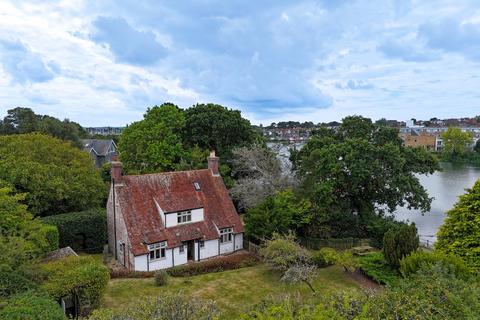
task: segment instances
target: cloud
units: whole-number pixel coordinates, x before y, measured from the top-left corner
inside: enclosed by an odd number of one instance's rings
[[[346,83],[338,82],[335,84],[336,88],[340,89],[361,90],[370,90],[375,88],[375,86],[367,81],[363,80],[355,80],[349,79],[351,80],[346,81]]]
[[[120,18],[100,16],[92,23],[95,28],[90,38],[95,42],[108,45],[109,49],[115,57],[117,61],[137,65],[151,65],[167,55],[167,50],[163,45],[158,42],[154,33],[149,31],[140,31],[130,26],[124,18]]]
[[[419,31],[419,36],[426,40],[426,44],[431,48],[438,49],[448,52],[458,53],[475,60],[480,60],[480,23],[465,21],[458,17],[450,17],[426,23],[420,26]]]
[[[419,44],[413,41],[408,41],[394,40],[390,39],[378,46],[378,50],[383,53],[386,57],[400,59],[411,62],[426,62],[435,60],[439,58],[436,53],[426,49],[422,48],[421,44]]]
[[[44,82],[48,81],[54,78],[56,73],[60,72],[60,67],[55,63],[45,63],[40,55],[29,50],[21,41],[0,40],[0,53],[2,65],[5,71],[9,73],[13,80],[21,84],[29,83]]]

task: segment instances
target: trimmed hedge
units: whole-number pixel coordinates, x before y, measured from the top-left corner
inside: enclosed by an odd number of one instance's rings
[[[67,319],[58,303],[45,294],[30,291],[12,297],[8,301],[6,305],[3,309],[0,309],[0,319],[17,320],[65,320]]]
[[[107,236],[106,213],[105,209],[99,208],[85,211],[68,213],[46,217],[41,219],[46,223],[57,227],[60,235],[60,239],[59,243],[60,247],[70,246],[73,250],[94,253],[101,253],[107,241]]]
[[[431,252],[415,251],[400,261],[400,271],[404,277],[408,277],[417,272],[423,267],[431,267],[436,264],[440,264],[458,278],[461,279],[469,279],[472,275],[467,265],[464,260],[457,256],[444,254],[439,252]]]
[[[49,262],[45,264],[41,265],[40,272],[45,278],[40,287],[42,289],[55,299],[71,294],[72,290],[76,290],[82,305],[81,314],[85,315],[92,309],[98,307],[105,291],[109,280],[109,274],[108,270],[104,265],[97,262],[91,257],[87,256],[71,256],[65,258]]]
[[[385,284],[392,285],[398,283],[400,276],[398,272],[388,264],[388,263],[381,252],[377,252],[361,256],[358,259],[359,265],[362,272],[376,282],[380,284]]]
[[[236,269],[244,267],[253,266],[259,262],[259,258],[251,253],[245,252],[237,253],[227,256],[216,257],[211,259],[190,264],[182,265],[167,269],[168,274],[175,277],[180,277],[197,275],[206,273],[217,272]]]

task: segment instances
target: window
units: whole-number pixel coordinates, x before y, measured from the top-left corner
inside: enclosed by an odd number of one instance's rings
[[[200,248],[204,248],[205,246],[205,241],[201,240],[199,242],[199,246]]]
[[[120,255],[121,254],[125,253],[124,252],[124,244],[122,242],[118,242],[119,248]]]
[[[195,182],[193,183],[196,191],[199,191],[201,189],[200,186],[199,182]]]
[[[225,228],[220,230],[220,243],[224,243],[231,242],[232,240],[232,232],[233,232],[232,228]]]
[[[167,243],[168,242],[165,241],[161,242],[149,245],[148,246],[150,254],[150,260],[164,259],[166,251]]]
[[[179,253],[182,254],[183,254],[185,250],[185,246],[183,245],[182,244],[179,248]]]
[[[177,221],[180,225],[180,223],[184,223],[191,222],[191,217],[192,215],[190,210],[188,211],[178,212],[177,215]]]

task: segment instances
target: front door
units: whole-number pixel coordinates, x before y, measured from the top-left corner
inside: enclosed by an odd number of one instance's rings
[[[187,257],[188,261],[193,261],[195,256],[195,245],[193,240],[187,242]]]

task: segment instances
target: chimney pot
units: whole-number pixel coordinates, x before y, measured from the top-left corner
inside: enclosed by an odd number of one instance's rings
[[[120,183],[122,180],[122,164],[119,160],[118,162],[118,156],[116,155],[111,159],[113,160],[111,163],[111,176],[112,180],[116,183]]]
[[[219,176],[219,159],[220,158],[216,157],[215,152],[213,149],[210,153],[210,155],[207,159],[208,163],[208,170],[209,168],[214,176]]]

